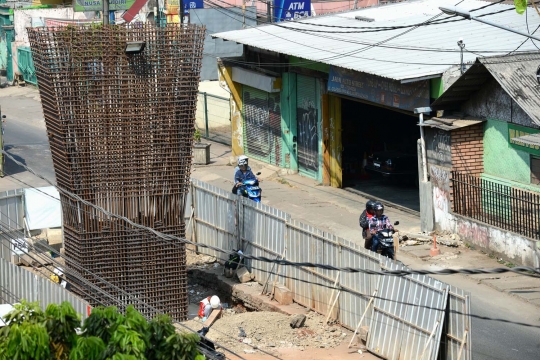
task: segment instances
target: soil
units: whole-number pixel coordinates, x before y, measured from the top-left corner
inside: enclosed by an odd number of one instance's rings
[[[310,312],[306,314],[307,319],[303,327],[296,329],[291,328],[289,323],[293,315],[288,315],[272,312],[247,312],[241,307],[237,307],[225,310],[223,316],[215,322],[206,337],[241,355],[244,354],[263,353],[267,352],[278,355],[280,349],[296,349],[302,351],[309,348],[333,348],[340,345],[345,338],[350,338],[350,333],[345,331],[339,326],[323,326],[324,317],[314,312]],[[198,329],[202,325],[200,320],[195,319],[183,323],[191,328]]]

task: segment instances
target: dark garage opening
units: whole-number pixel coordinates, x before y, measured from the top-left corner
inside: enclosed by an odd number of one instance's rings
[[[388,109],[346,99],[342,99],[343,184],[345,188],[351,188],[370,195],[375,198],[385,200],[414,210],[419,211],[419,199],[417,173],[417,141],[419,137],[418,117]],[[363,168],[364,157],[379,152],[391,152],[392,156],[406,154],[410,155],[407,166],[414,174],[405,176],[397,175],[383,176],[377,173],[365,172]],[[401,164],[406,164],[403,159]]]

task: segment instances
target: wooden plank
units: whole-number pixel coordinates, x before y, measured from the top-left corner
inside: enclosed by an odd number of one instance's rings
[[[221,316],[222,310],[221,308],[217,309],[213,309],[212,312],[205,322],[203,324],[204,327],[208,327],[212,326],[215,321]]]

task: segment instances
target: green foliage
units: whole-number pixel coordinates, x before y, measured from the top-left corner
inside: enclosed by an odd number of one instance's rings
[[[116,307],[104,307],[100,306],[93,309],[90,316],[85,321],[83,327],[84,336],[95,336],[101,338],[106,345],[119,325],[124,322],[124,317],[119,313]]]
[[[166,341],[166,351],[169,355],[168,359],[175,360],[181,360],[196,359],[199,354],[197,347],[197,342],[200,341],[200,337],[196,334],[190,333],[176,333],[169,337]]]
[[[20,304],[13,304],[14,309],[4,317],[5,322],[15,326],[15,324],[20,325],[24,323],[24,322],[28,322],[32,324],[37,324],[44,323],[45,319],[45,315],[39,305],[39,302],[28,302],[22,299]]]
[[[149,338],[149,344],[147,348],[146,355],[147,359],[165,360],[169,359],[167,352],[165,351],[167,338],[174,334],[176,330],[169,315],[158,315],[149,322],[148,330]]]
[[[55,304],[49,304],[45,312],[45,326],[50,338],[50,349],[54,359],[61,360],[68,360],[70,349],[76,345],[77,339],[76,329],[81,326],[80,316],[76,313],[72,306],[69,302],[64,301],[61,305]]]
[[[196,127],[194,134],[194,140],[198,143],[202,142],[201,141],[201,133],[199,129],[197,128]]]
[[[526,11],[527,5],[527,0],[514,0],[514,3],[516,11],[518,14],[522,14]]]
[[[76,345],[72,349],[70,353],[69,360],[101,360],[104,351],[106,346],[101,338],[93,336],[87,337],[78,337]]]
[[[125,316],[119,313],[116,307],[96,307],[84,322],[82,335],[78,335],[76,330],[81,324],[80,317],[68,302],[49,305],[44,313],[40,308],[39,304],[22,301],[5,317],[9,325],[0,330],[0,360],[47,360],[51,359],[62,360],[205,360],[204,356],[199,353],[197,344],[200,339],[197,334],[178,334],[168,315],[160,315],[149,322],[132,306],[127,307]]]
[[[4,357],[2,360],[6,359],[31,360],[42,360],[49,359],[50,355],[49,346],[49,337],[46,330],[42,324],[32,324],[28,322],[24,322],[21,324],[9,324],[10,330],[8,336],[5,338],[0,338],[3,348],[2,352]]]

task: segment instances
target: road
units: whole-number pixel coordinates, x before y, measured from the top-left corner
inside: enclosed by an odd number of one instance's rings
[[[473,278],[456,275],[439,277],[440,280],[472,292],[472,313],[478,316],[530,324],[532,327],[491,320],[473,318],[472,333],[473,355],[475,360],[501,359],[538,360],[540,356],[540,312],[539,308],[482,284],[480,286]],[[39,100],[36,90],[0,89],[0,101],[3,113],[7,115],[5,141],[7,150],[39,173],[54,181],[54,174]],[[0,191],[19,188],[26,186],[16,181],[15,177],[24,181],[33,186],[46,186],[46,184],[14,164],[7,161],[7,171],[8,175],[0,181]],[[229,190],[231,186],[220,179],[231,176],[232,168],[223,166],[199,168],[193,175],[198,177],[206,168],[207,175],[205,180]],[[267,186],[263,185],[267,198],[274,192],[284,200],[274,199],[272,206],[286,206],[295,195],[287,191],[300,191],[287,185],[280,186],[275,182],[267,182]],[[406,256],[400,259],[407,265],[413,268],[428,268],[430,265],[414,257]],[[328,187],[328,201],[337,201],[330,199],[334,196]],[[408,218],[411,214],[403,214],[400,220]],[[339,203],[343,205],[347,199],[339,199]],[[316,194],[313,200],[319,199],[321,195]],[[356,195],[350,194],[351,199]]]
[[[4,148],[12,156],[38,173],[55,182],[54,170],[50,151],[38,92],[34,89],[29,89],[9,87],[11,88],[0,89],[0,96],[3,115],[6,115],[4,126]],[[34,176],[11,160],[6,158],[4,171],[6,175],[0,182],[0,191],[3,191],[32,186],[38,187],[49,186],[46,182]]]

